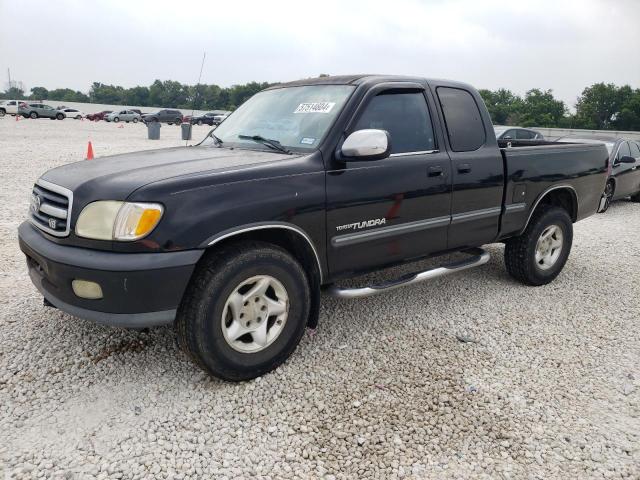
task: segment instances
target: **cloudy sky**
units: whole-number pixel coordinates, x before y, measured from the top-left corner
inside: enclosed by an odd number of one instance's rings
[[[553,89],[555,95],[571,105],[585,86],[601,81],[640,87],[640,0],[536,0],[532,1],[462,0],[277,1],[252,0],[218,1],[102,0],[0,0],[0,85],[4,86],[8,67],[14,80],[23,81],[27,89],[37,85],[49,88],[68,87],[87,92],[93,80],[126,86],[147,85],[157,78],[196,83],[203,51],[207,56],[201,81],[225,86],[254,80],[272,82],[289,80],[321,74],[370,73],[410,74],[467,81],[479,88],[508,88],[520,94],[531,88]]]

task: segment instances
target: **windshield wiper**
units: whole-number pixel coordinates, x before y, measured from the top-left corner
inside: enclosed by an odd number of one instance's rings
[[[215,129],[215,127],[209,131],[205,136],[202,141],[195,145],[197,146],[201,145],[206,139],[210,137],[214,139],[215,144],[219,147],[221,147],[224,142],[218,137],[213,133]]]
[[[272,147],[272,148],[287,154],[292,153],[288,149],[283,146],[276,140],[266,138],[259,135],[247,135],[239,134],[238,138],[242,139],[251,140]]]

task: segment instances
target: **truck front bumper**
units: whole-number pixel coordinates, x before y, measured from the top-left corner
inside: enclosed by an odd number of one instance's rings
[[[19,226],[19,246],[26,255],[30,278],[36,287],[50,303],[61,310],[78,317],[113,326],[139,328],[169,324],[173,322],[179,304],[195,267],[204,250],[191,250],[163,253],[120,253],[94,250],[60,245],[47,239],[31,223],[25,222]],[[81,298],[73,291],[72,283],[75,279],[98,283],[102,292],[102,299]]]

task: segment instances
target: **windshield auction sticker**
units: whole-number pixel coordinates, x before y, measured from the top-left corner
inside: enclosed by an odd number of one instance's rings
[[[301,103],[296,109],[293,113],[329,113],[335,105],[335,102],[314,102],[312,103]]]

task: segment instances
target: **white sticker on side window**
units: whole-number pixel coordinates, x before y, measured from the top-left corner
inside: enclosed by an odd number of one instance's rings
[[[311,103],[302,103],[295,109],[294,113],[329,113],[335,105],[335,102],[313,102]]]

